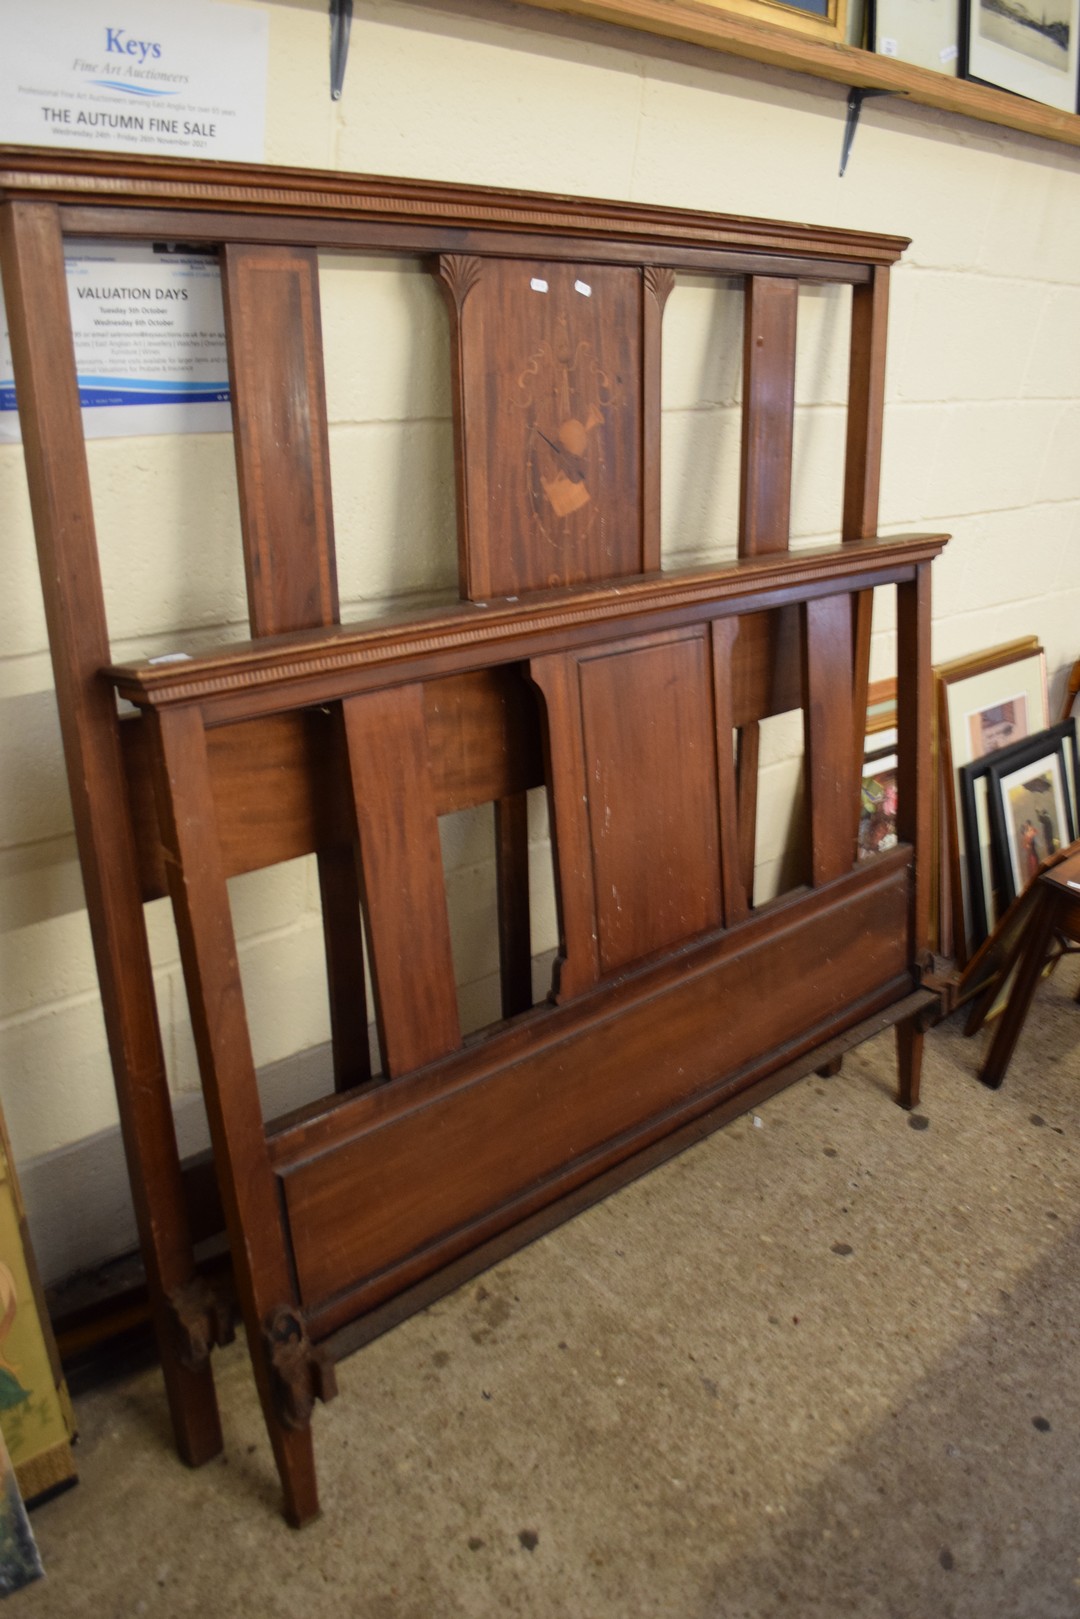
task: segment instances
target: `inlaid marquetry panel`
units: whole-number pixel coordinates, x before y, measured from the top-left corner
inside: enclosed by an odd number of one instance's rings
[[[445,255],[438,268],[452,314],[463,595],[479,600],[552,586],[597,581],[641,571],[643,564],[642,446],[644,425],[642,394],[645,286],[638,268]],[[658,351],[660,296],[650,287],[649,344]]]

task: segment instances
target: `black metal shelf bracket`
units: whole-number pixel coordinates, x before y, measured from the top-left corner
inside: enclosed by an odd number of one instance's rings
[[[885,96],[896,93],[890,90],[858,87],[852,87],[848,93],[846,118],[838,176],[843,177],[847,166],[864,101],[871,98]]]
[[[348,57],[353,9],[353,0],[330,0],[331,35],[330,50],[330,80],[332,101],[341,100]]]

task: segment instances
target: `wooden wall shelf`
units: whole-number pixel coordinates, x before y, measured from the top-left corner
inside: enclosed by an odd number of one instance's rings
[[[701,0],[523,0],[531,6],[640,30],[850,86],[891,92],[916,103],[1073,146],[1080,146],[1080,117],[991,87],[961,80],[854,47],[818,41],[780,27],[721,11]]]

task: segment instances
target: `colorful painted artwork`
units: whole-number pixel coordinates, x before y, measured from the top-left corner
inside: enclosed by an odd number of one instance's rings
[[[895,728],[890,728],[876,735],[868,734],[865,739],[861,789],[861,801],[857,843],[857,853],[860,860],[894,847],[897,843],[898,759],[896,751],[897,735]]]
[[[71,1453],[74,1419],[44,1305],[7,1135],[0,1120],[0,1428],[23,1498],[30,1503],[76,1480],[76,1472]]]
[[[2,1437],[0,1435],[0,1597],[8,1596],[42,1576],[43,1570],[13,1466]]]
[[[1001,789],[1006,809],[1006,831],[1016,892],[1020,892],[1038,873],[1040,862],[1048,858],[1069,841],[1060,767],[1057,757],[1050,757],[1033,770],[1025,768],[1002,780]]]

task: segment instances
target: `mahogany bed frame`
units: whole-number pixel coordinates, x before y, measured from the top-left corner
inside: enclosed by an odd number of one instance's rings
[[[310,1410],[333,1392],[333,1359],[541,1230],[810,1070],[835,1071],[843,1049],[895,1023],[903,1104],[915,1103],[927,1007],[930,711],[930,566],[945,536],[876,537],[889,267],[907,244],[896,238],[651,207],[365,177],[6,148],[0,152],[0,245],[26,459],[72,799],[131,1180],[177,1446],[196,1465],[222,1447],[209,1353],[230,1331],[229,1311],[198,1273],[192,1246],[223,1214],[248,1344],[292,1524],[317,1512]],[[106,628],[63,264],[66,236],[206,243],[221,255],[251,640],[179,662],[115,665]],[[436,274],[450,312],[461,598],[436,611],[339,624],[317,279],[319,249],[416,256]],[[664,573],[660,556],[660,351],[663,308],[677,272],[743,278],[745,315],[739,560],[720,567]],[[324,1101],[266,1125],[260,1109],[226,886],[228,876],[313,851],[319,857],[336,1091]],[[804,282],[852,287],[850,378],[841,542],[796,552],[788,548],[797,295]],[[463,1040],[457,1004],[437,816],[487,802],[494,805],[503,1021]],[[142,905],[172,894],[211,1130],[216,1183],[178,1160]],[[900,799],[897,848],[859,862],[855,855],[873,587],[896,585]],[[770,713],[804,710],[806,825],[803,881],[767,905],[752,903],[759,724]],[[525,793],[546,786],[551,812],[560,941],[551,995],[532,1004]],[[371,1075],[363,971],[366,928],[384,1073]],[[120,721],[117,692],[139,711]]]

